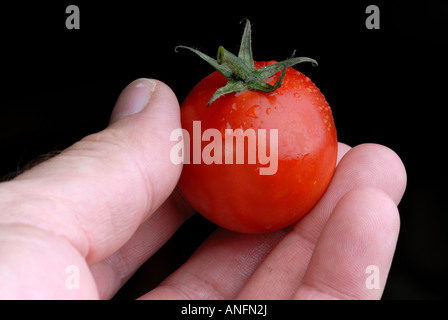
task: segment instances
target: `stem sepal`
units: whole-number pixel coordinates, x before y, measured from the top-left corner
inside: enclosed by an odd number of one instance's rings
[[[250,22],[247,18],[238,56],[233,54],[221,46],[219,47],[216,60],[197,50],[186,46],[176,46],[175,51],[179,48],[190,50],[212,66],[228,80],[227,84],[217,90],[207,104],[207,108],[213,102],[220,97],[227,94],[240,91],[247,89],[255,90],[267,93],[272,92],[281,87],[287,68],[303,62],[311,62],[313,66],[318,66],[317,61],[311,58],[305,57],[294,57],[295,51],[289,59],[279,62],[257,69],[255,69],[251,44],[251,26]],[[280,71],[282,72],[273,85],[263,81]]]

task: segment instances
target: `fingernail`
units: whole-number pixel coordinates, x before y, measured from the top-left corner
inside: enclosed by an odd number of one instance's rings
[[[123,117],[138,113],[142,111],[148,104],[156,86],[156,82],[152,80],[143,78],[134,81],[127,86],[122,92],[117,100],[113,111],[110,118],[110,123],[114,122]]]

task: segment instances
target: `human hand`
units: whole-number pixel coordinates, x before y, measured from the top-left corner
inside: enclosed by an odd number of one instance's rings
[[[137,268],[160,248],[193,212],[175,189],[182,168],[169,160],[171,146],[166,140],[172,130],[180,127],[179,105],[172,91],[164,84],[155,80],[139,79],[130,84],[119,97],[108,128],[85,138],[54,157],[21,174],[13,180],[0,184],[0,298],[37,299],[111,298]],[[381,297],[394,252],[399,228],[398,203],[403,195],[406,183],[405,169],[397,155],[383,146],[369,144],[352,148],[339,144],[339,163],[332,181],[325,195],[311,212],[292,227],[267,234],[249,235],[218,229],[206,240],[187,262],[156,288],[142,297],[150,299],[205,299],[224,298],[261,299],[348,298],[375,299]],[[366,268],[370,265],[378,266],[380,290],[366,288]],[[67,287],[67,269],[74,266],[79,276],[77,288]]]

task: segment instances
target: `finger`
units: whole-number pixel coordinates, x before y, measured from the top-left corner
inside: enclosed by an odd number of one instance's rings
[[[170,149],[172,144],[169,140],[171,131],[180,127],[179,105],[173,92],[164,84],[156,80],[140,79],[130,84],[122,93],[116,104],[109,127],[98,133],[88,136],[50,160],[44,162],[13,180],[2,185],[0,191],[0,202],[8,208],[7,214],[1,214],[2,223],[32,225],[67,239],[86,259],[89,265],[102,260],[118,249],[129,240],[140,224],[144,221],[165,201],[176,185],[181,169],[181,165],[174,165],[169,159]]]
[[[95,283],[83,258],[73,246],[62,238],[40,229],[26,224],[6,224],[0,223],[0,281],[1,285],[0,300],[11,299],[15,300],[44,299],[98,299]]]
[[[363,144],[353,148],[343,157],[338,165],[335,175],[327,191],[314,209],[312,214],[307,215],[295,226],[295,232],[299,233],[308,238],[314,243],[320,235],[321,231],[339,200],[349,191],[358,187],[369,186],[377,188],[384,191],[398,205],[404,193],[406,187],[407,177],[405,168],[399,156],[392,150],[384,146],[375,144]]]
[[[376,299],[381,298],[394,253],[399,231],[399,217],[397,207],[393,200],[382,191],[376,188],[356,188],[348,193],[340,200],[323,231],[318,241],[304,278],[294,298],[301,299]]]
[[[348,152],[352,149],[349,145],[339,142],[338,143],[338,148],[337,161],[336,165],[340,164],[339,163],[345,155]]]
[[[235,297],[254,270],[272,248],[285,235],[283,230],[265,234],[241,234],[222,229],[218,229],[208,238],[185,264],[153,290],[140,298],[142,299],[231,299]]]
[[[384,191],[397,204],[403,195],[406,184],[406,172],[400,159],[393,151],[383,146],[371,144],[364,144],[356,147],[347,152],[338,164],[333,178],[327,191],[313,210],[296,224],[291,231],[273,250],[266,258],[249,280],[247,284],[243,289],[239,297],[245,299],[249,298],[272,299],[288,299],[295,293],[306,271],[316,243],[323,228],[339,200],[349,191],[359,187],[371,186]],[[270,291],[259,290],[260,287],[271,288]]]
[[[167,241],[187,218],[194,214],[193,208],[184,200],[176,188],[167,201],[158,208],[154,214],[141,225],[127,243],[112,255],[96,264],[90,268],[97,285],[100,299],[108,299],[114,296],[115,294],[143,263],[153,255]]]

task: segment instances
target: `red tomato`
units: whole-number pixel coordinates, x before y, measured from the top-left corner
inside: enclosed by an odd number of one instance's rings
[[[215,91],[226,85],[228,80],[217,71],[206,77],[193,88],[181,106],[181,117],[182,127],[189,133],[190,151],[190,163],[185,163],[179,182],[179,186],[184,196],[199,213],[218,225],[234,231],[246,233],[257,233],[273,231],[287,226],[297,221],[312,209],[325,192],[332,178],[335,168],[337,156],[337,136],[331,109],[324,96],[312,81],[302,73],[290,67],[285,72],[282,85],[273,92],[267,93],[248,89],[223,95],[207,106]],[[244,139],[244,164],[236,164],[237,148],[229,149],[225,146],[226,133],[225,129],[239,129],[246,133],[249,128],[256,132],[257,150],[256,163],[249,163],[251,149],[248,148],[249,138]],[[203,159],[198,163],[193,163],[194,147],[198,152],[199,144],[195,142],[200,141],[200,151],[216,156],[217,148],[210,153],[210,145],[222,146],[222,155],[217,154],[222,163],[205,164]],[[272,172],[275,168],[274,156],[269,164],[260,162],[259,154],[274,155],[278,151],[277,170],[272,174],[260,174],[261,169],[271,166]],[[201,135],[209,129],[217,129],[221,134],[208,139],[197,135],[198,129],[194,130],[194,121],[200,121]],[[273,146],[278,150],[272,149],[270,143],[273,138],[270,133],[276,131],[278,135],[278,144]],[[255,62],[255,70],[275,62],[271,62]],[[278,72],[265,81],[273,85],[279,76]],[[266,136],[260,135],[259,129],[266,129]],[[229,158],[233,157],[233,164],[229,164]],[[260,143],[266,137],[267,142]],[[183,138],[188,140],[188,135]]]
[[[207,104],[216,90],[227,83],[227,79],[217,71],[202,80],[190,93],[181,106],[181,118],[182,126],[193,138],[193,121],[201,121],[201,135],[206,129],[215,128],[223,132],[227,128],[278,129],[278,171],[272,175],[259,175],[260,164],[248,164],[247,158],[244,164],[216,164],[206,164],[202,161],[198,164],[185,164],[179,183],[180,188],[185,197],[196,210],[208,219],[225,228],[240,232],[251,233],[268,232],[288,226],[304,216],[318,201],[326,190],[334,172],[337,156],[337,139],[335,126],[330,107],[322,93],[309,78],[292,68],[288,68],[282,86],[271,94],[249,90],[237,93],[231,93],[216,100],[207,108]],[[268,63],[259,62],[254,65],[259,68]],[[193,144],[191,140],[189,154],[193,156]],[[201,150],[210,142],[202,141]],[[270,82],[275,82],[277,75]],[[222,145],[225,146],[224,135]]]

